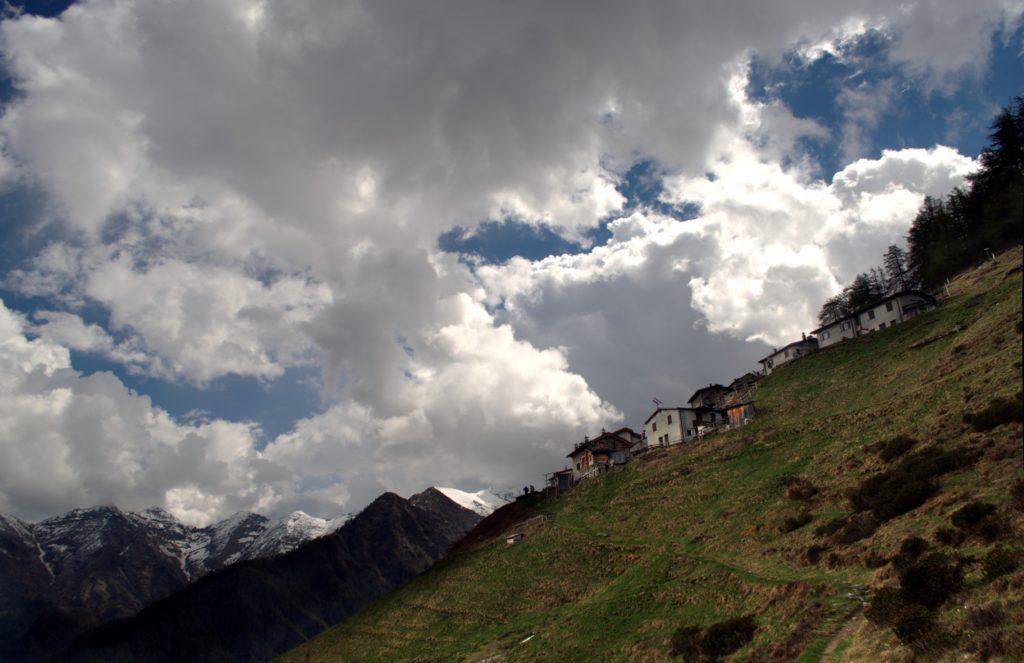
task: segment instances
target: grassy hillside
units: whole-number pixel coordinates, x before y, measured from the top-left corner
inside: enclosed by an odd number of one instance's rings
[[[517,546],[493,539],[465,547],[384,600],[284,656],[286,661],[385,660],[660,660],[670,658],[671,638],[681,626],[704,628],[729,618],[751,615],[757,627],[752,640],[730,655],[736,660],[897,660],[912,653],[891,630],[865,619],[862,605],[879,587],[900,585],[897,568],[888,561],[910,535],[924,538],[932,551],[944,552],[965,576],[961,591],[931,613],[936,623],[910,640],[931,659],[961,659],[964,653],[984,651],[1012,660],[1024,655],[1024,566],[1000,575],[983,563],[990,549],[1021,546],[1024,513],[1014,499],[1023,470],[1021,423],[1011,421],[981,433],[965,423],[964,414],[978,412],[1000,397],[1017,398],[1021,388],[1021,254],[1019,248],[964,276],[951,286],[952,299],[942,308],[887,331],[831,348],[781,369],[762,381],[757,394],[760,416],[745,428],[694,445],[653,452],[616,473],[583,484],[561,499],[515,505],[518,515],[546,515]],[[855,514],[847,492],[885,471],[917,472],[923,466],[935,492],[922,505],[880,523],[873,534],[868,510],[844,522],[833,520]],[[998,507],[983,536],[952,527],[950,514],[979,499]],[[895,443],[886,454],[876,446],[899,435],[914,439],[909,451]],[[1019,401],[1012,401],[1009,415],[1019,419]],[[890,490],[914,483],[897,477]],[[882,492],[882,515],[891,497]]]

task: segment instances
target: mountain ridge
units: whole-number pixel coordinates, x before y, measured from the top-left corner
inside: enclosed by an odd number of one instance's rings
[[[454,503],[432,488],[406,499],[386,491],[334,533],[312,540],[289,552],[269,558],[247,560],[208,574],[192,585],[143,609],[135,616],[107,624],[82,636],[67,657],[73,661],[263,660],[301,642],[379,598],[432,565],[481,518],[477,514]]]

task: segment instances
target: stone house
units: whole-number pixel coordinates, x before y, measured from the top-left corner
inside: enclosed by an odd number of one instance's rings
[[[586,439],[581,443],[577,444],[572,452],[567,455],[571,462],[572,479],[574,483],[580,480],[600,473],[627,462],[633,447],[637,442],[616,433],[603,432],[600,436],[590,439]],[[637,436],[630,429],[626,429],[634,436]]]
[[[730,388],[719,384],[710,384],[706,387],[702,387],[695,392],[688,401],[690,408],[721,408],[725,400],[731,395],[732,391]]]
[[[761,376],[753,372],[749,372],[732,381],[728,387],[734,394],[740,392],[748,390],[759,380]]]
[[[779,349],[774,349],[772,353],[758,362],[762,364],[764,375],[770,375],[774,370],[783,365],[817,351],[818,347],[818,340],[813,337],[809,337],[805,334],[802,339],[789,344]]]
[[[911,318],[924,311],[934,308],[937,304],[936,299],[926,293],[915,290],[908,290],[892,294],[870,305],[861,308],[847,316],[835,320],[810,332],[817,337],[820,348],[827,347],[848,338],[853,338],[875,331],[880,331]]]

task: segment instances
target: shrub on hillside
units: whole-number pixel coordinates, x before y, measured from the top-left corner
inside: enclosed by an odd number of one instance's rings
[[[972,628],[978,630],[995,627],[1001,625],[1005,619],[1005,615],[1001,605],[997,603],[992,603],[985,606],[981,606],[972,608],[968,611],[968,622]]]
[[[700,647],[701,652],[710,659],[715,660],[722,658],[738,650],[752,640],[758,626],[752,616],[748,615],[723,621],[709,627],[701,638]]]
[[[787,497],[793,500],[806,502],[810,501],[818,494],[819,490],[809,479],[802,477],[785,476],[779,479],[780,484],[787,488]]]
[[[901,460],[897,467],[897,471],[913,478],[925,478],[937,476],[968,468],[977,460],[978,453],[966,447],[956,447],[952,449],[946,449],[935,446],[930,446],[908,455]]]
[[[986,579],[990,580],[1014,572],[1020,565],[1021,559],[1021,555],[1020,551],[1015,550],[1003,547],[997,547],[989,551],[982,562]]]
[[[880,568],[886,564],[889,560],[887,558],[876,551],[872,551],[864,557],[864,566],[869,569],[875,569]]]
[[[917,508],[939,490],[934,477],[967,467],[976,460],[976,454],[964,448],[947,450],[936,447],[929,447],[905,456],[896,467],[868,478],[849,492],[848,496],[853,507],[859,511],[870,511],[878,520],[885,521]]]
[[[874,592],[866,610],[865,615],[869,621],[878,626],[885,627],[890,627],[894,625],[908,602],[901,590],[896,587],[882,587]]]
[[[691,626],[681,626],[672,634],[671,641],[670,655],[681,658],[685,661],[699,661],[701,657],[699,645],[702,631],[699,627]]]
[[[810,545],[805,553],[805,558],[808,563],[813,564],[817,564],[820,560],[823,554],[828,551],[828,547],[817,544]]]
[[[964,421],[977,431],[981,432],[990,430],[1001,425],[1024,420],[1024,411],[1022,407],[1021,394],[1013,398],[997,398],[990,401],[987,407],[977,412],[964,414]]]
[[[898,575],[902,592],[907,599],[931,609],[937,608],[963,588],[963,570],[942,553],[929,553],[899,571]]]
[[[815,528],[814,533],[817,536],[823,537],[832,535],[847,524],[848,518],[846,517],[838,517],[827,522]]]
[[[912,644],[920,641],[930,634],[934,627],[934,621],[932,611],[925,607],[910,600],[902,589],[894,587],[883,587],[874,592],[868,605],[865,615],[870,622],[881,627],[891,627],[903,644]]]
[[[871,536],[877,529],[879,525],[878,520],[870,514],[853,514],[846,522],[832,537],[832,541],[839,545],[848,545]]]
[[[919,645],[929,637],[935,630],[934,614],[922,605],[910,604],[904,607],[892,629],[901,642],[908,645]]]
[[[1009,525],[997,514],[995,514],[985,519],[977,526],[977,534],[987,542],[992,542],[1004,536],[1009,530]]]
[[[902,569],[908,567],[927,551],[929,544],[923,539],[919,537],[908,537],[902,541],[900,548],[897,554],[893,557],[892,562],[895,569]]]
[[[980,534],[987,539],[995,538],[1001,529],[997,522],[995,511],[995,505],[987,502],[970,502],[955,510],[949,517],[949,521],[957,530],[961,530],[969,534]]]
[[[989,629],[975,635],[969,644],[969,650],[976,654],[978,660],[987,661],[995,658],[1006,657],[1002,660],[1024,660],[1024,637],[1017,633],[1009,630]]]
[[[908,436],[902,435],[898,435],[888,440],[875,445],[875,449],[880,459],[886,462],[890,462],[901,456],[912,448],[916,444],[916,440]]]
[[[786,517],[778,528],[781,533],[788,533],[801,528],[813,520],[813,515],[808,512],[803,512],[797,515]]]
[[[965,536],[962,532],[951,527],[941,527],[936,529],[933,535],[934,540],[938,543],[953,546],[959,546],[964,540]]]
[[[1024,479],[1018,479],[1012,486],[1010,491],[1011,501],[1011,505],[1018,510],[1024,511]]]
[[[698,626],[681,626],[672,634],[670,654],[675,657],[679,657],[686,661],[716,661],[738,650],[751,641],[757,629],[757,625],[753,617],[749,615],[719,622],[702,631]]]

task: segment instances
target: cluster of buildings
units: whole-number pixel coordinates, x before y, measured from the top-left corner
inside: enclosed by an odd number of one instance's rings
[[[603,430],[599,436],[577,443],[567,457],[570,463],[563,469],[546,475],[546,490],[557,495],[581,481],[626,464],[631,457],[653,449],[687,442],[744,425],[755,415],[754,388],[758,380],[785,364],[847,339],[886,329],[938,305],[935,298],[921,291],[906,290],[888,296],[828,323],[760,360],[761,371],[744,374],[727,385],[710,384],[697,390],[689,399],[686,406],[666,407],[656,400],[656,408],[645,421],[642,433],[626,427],[611,432]]]

